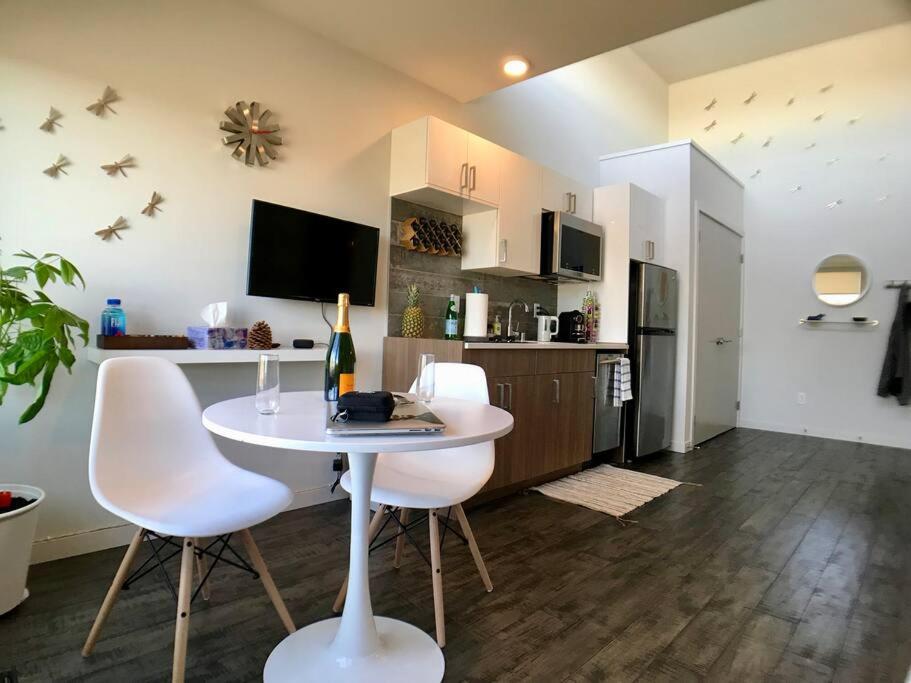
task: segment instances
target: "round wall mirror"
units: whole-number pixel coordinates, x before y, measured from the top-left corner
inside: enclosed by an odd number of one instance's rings
[[[845,254],[837,254],[825,258],[816,268],[813,279],[813,289],[818,299],[824,303],[833,306],[845,306],[855,303],[865,295],[869,287],[869,275],[865,264],[856,256]]]

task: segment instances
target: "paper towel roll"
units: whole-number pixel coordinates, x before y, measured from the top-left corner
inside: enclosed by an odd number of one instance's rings
[[[466,293],[466,303],[464,337],[476,337],[487,338],[488,293]]]

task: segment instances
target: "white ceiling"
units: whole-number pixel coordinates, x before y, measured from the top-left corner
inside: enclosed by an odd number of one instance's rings
[[[750,3],[755,0],[252,0],[264,8],[406,74],[463,102],[514,83],[501,72],[502,58],[516,53],[531,61],[531,77]]]
[[[673,83],[797,49],[896,23],[911,20],[911,0],[764,0],[645,40],[631,46],[666,82]]]

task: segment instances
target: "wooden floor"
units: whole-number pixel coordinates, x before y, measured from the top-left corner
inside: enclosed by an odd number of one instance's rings
[[[736,430],[687,455],[664,455],[641,467],[645,471],[703,485],[680,487],[630,515],[640,523],[622,527],[611,517],[534,494],[515,496],[468,513],[495,585],[494,593],[485,593],[467,548],[450,535],[443,556],[447,622],[446,681],[700,681],[904,681],[911,659],[911,451],[749,430]],[[157,579],[138,585],[121,595],[92,658],[82,660],[79,650],[123,551],[112,550],[35,566],[30,577],[31,599],[0,621],[0,671],[17,670],[20,681],[160,681],[169,679],[174,602]],[[228,567],[213,580],[211,602],[194,604],[190,626],[188,679],[199,681],[256,681],[270,651],[283,636],[283,628],[257,581]],[[348,519],[346,501],[286,513],[254,532],[298,626],[326,617],[346,567]],[[389,546],[372,555],[372,589],[376,613],[400,618],[432,632],[433,616],[430,572],[411,548],[401,569],[392,569]]]

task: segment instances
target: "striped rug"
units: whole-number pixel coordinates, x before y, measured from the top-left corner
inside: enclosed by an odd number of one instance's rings
[[[618,468],[605,464],[532,488],[549,497],[579,505],[620,518],[637,508],[679,486],[682,482],[640,472]]]

